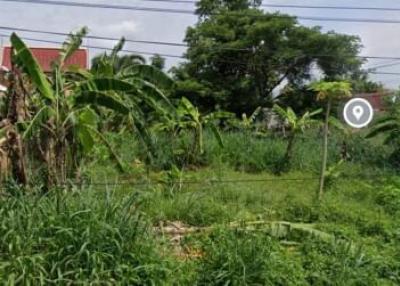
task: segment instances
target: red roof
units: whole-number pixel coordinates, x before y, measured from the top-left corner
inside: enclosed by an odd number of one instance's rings
[[[369,101],[369,102],[375,110],[379,111],[384,109],[385,105],[383,98],[383,95],[378,92],[376,93],[366,93],[356,94],[355,97],[358,97],[363,98]]]
[[[38,62],[39,64],[45,72],[51,72],[51,64],[59,57],[60,49],[54,48],[30,48],[31,52]],[[71,66],[77,66],[84,69],[88,69],[88,54],[87,50],[83,49],[79,49],[66,61],[65,65],[66,67]],[[6,46],[3,50],[2,65],[10,69],[11,69],[11,48]]]

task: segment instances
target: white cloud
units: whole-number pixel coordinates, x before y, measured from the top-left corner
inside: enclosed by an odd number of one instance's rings
[[[139,23],[136,22],[131,20],[124,20],[124,21],[117,23],[110,24],[106,26],[101,29],[101,32],[109,34],[110,33],[114,34],[130,35],[139,31],[139,27],[140,27]]]

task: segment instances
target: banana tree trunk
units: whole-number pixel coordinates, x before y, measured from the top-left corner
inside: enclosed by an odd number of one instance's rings
[[[327,110],[326,110],[324,127],[323,136],[323,148],[322,153],[323,151],[322,158],[320,177],[320,181],[318,195],[318,200],[321,201],[324,193],[324,188],[325,182],[326,172],[328,153],[328,142],[329,124],[329,120],[331,109],[332,101],[333,100],[329,99],[327,105]]]
[[[21,82],[23,79],[17,76],[17,71],[13,66],[10,82],[9,88],[10,92],[10,102],[7,117],[10,127],[9,131],[7,133],[7,142],[9,162],[11,162],[11,173],[13,178],[18,183],[26,186],[27,182],[26,166],[25,157],[24,146],[23,141],[20,135],[16,129],[17,123],[24,121],[25,115],[25,109],[24,107],[25,103],[23,94],[23,90],[19,88],[22,84],[22,82],[20,86],[16,83],[20,80]]]
[[[289,168],[291,163],[292,158],[294,145],[295,141],[295,132],[292,132],[292,133],[289,138],[287,147],[284,159],[286,163],[286,164]]]

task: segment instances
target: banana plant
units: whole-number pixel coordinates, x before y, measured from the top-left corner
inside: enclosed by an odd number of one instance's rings
[[[214,112],[206,115],[202,115],[199,111],[187,98],[183,97],[180,102],[177,109],[177,113],[178,117],[179,127],[185,129],[193,130],[194,137],[193,144],[193,148],[196,154],[202,155],[204,152],[204,127],[209,127],[221,148],[224,146],[222,138],[220,133],[215,123],[220,120],[230,118],[234,115],[228,112],[220,111]]]
[[[168,101],[164,94],[158,90],[156,86],[134,75],[116,76],[112,74],[91,73],[84,71],[74,70],[66,71],[65,62],[81,45],[82,37],[87,33],[85,28],[77,33],[70,35],[67,41],[63,44],[59,58],[53,65],[52,73],[49,77],[43,72],[25,43],[15,33],[11,37],[11,41],[14,52],[13,59],[18,67],[25,72],[34,87],[34,91],[29,99],[31,103],[31,118],[23,123],[23,139],[34,146],[39,159],[47,168],[48,185],[63,185],[69,176],[76,174],[82,161],[92,149],[97,141],[105,144],[120,170],[124,169],[121,161],[99,127],[100,118],[106,114],[117,114],[131,122],[135,131],[149,137],[142,118],[143,113],[142,108],[138,103],[146,102],[150,107],[157,108],[155,97],[168,103]]]
[[[127,116],[126,114],[102,112],[102,121],[106,130],[130,130],[141,138],[147,147],[151,150],[152,143],[149,133],[145,127],[151,119],[157,120],[167,114],[174,113],[174,109],[167,96],[174,86],[174,81],[162,71],[152,66],[144,64],[145,60],[133,55],[120,57],[118,54],[122,49],[125,42],[123,38],[114,48],[110,54],[106,53],[97,59],[90,72],[82,71],[78,71],[84,80],[78,83],[79,89],[89,93],[79,98],[80,103],[89,103],[93,98],[92,93],[102,91],[117,97],[124,106],[128,107],[129,111]]]
[[[153,126],[154,129],[158,131],[167,131],[172,132],[176,135],[183,130],[190,130],[193,135],[193,147],[192,149],[195,155],[200,155],[204,154],[204,128],[210,128],[220,147],[224,147],[222,138],[217,126],[216,122],[224,119],[228,119],[234,116],[232,113],[220,111],[211,113],[206,115],[201,114],[197,107],[195,107],[186,97],[182,97],[176,109],[176,113],[172,114],[173,115],[167,114],[164,118],[164,122],[158,123]]]
[[[280,171],[287,170],[290,166],[292,158],[294,146],[295,141],[298,134],[304,133],[304,130],[319,122],[313,118],[322,112],[322,109],[319,109],[312,112],[307,112],[301,116],[296,115],[296,114],[290,106],[284,109],[278,105],[274,105],[273,109],[283,121],[286,122],[289,130],[288,142],[285,154],[281,163],[280,164]]]
[[[232,118],[229,123],[234,127],[240,129],[238,130],[246,131],[250,131],[254,130],[256,119],[262,111],[262,107],[257,107],[253,112],[252,114],[248,115],[245,113],[243,113],[241,119],[236,118]]]

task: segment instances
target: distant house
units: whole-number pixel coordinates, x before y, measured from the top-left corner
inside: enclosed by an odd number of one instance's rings
[[[54,48],[30,48],[31,52],[38,62],[42,69],[46,72],[51,72],[51,66],[54,61],[59,57],[60,49]],[[89,64],[88,60],[88,51],[85,49],[79,49],[66,61],[65,66],[68,67],[72,66],[76,66],[83,69],[88,69]],[[1,52],[1,65],[11,70],[11,47],[4,47]]]
[[[355,94],[354,97],[361,98],[363,98],[369,101],[370,105],[371,104],[375,111],[381,111],[385,110],[385,103],[384,96],[382,93],[378,92],[374,93],[363,93]]]

